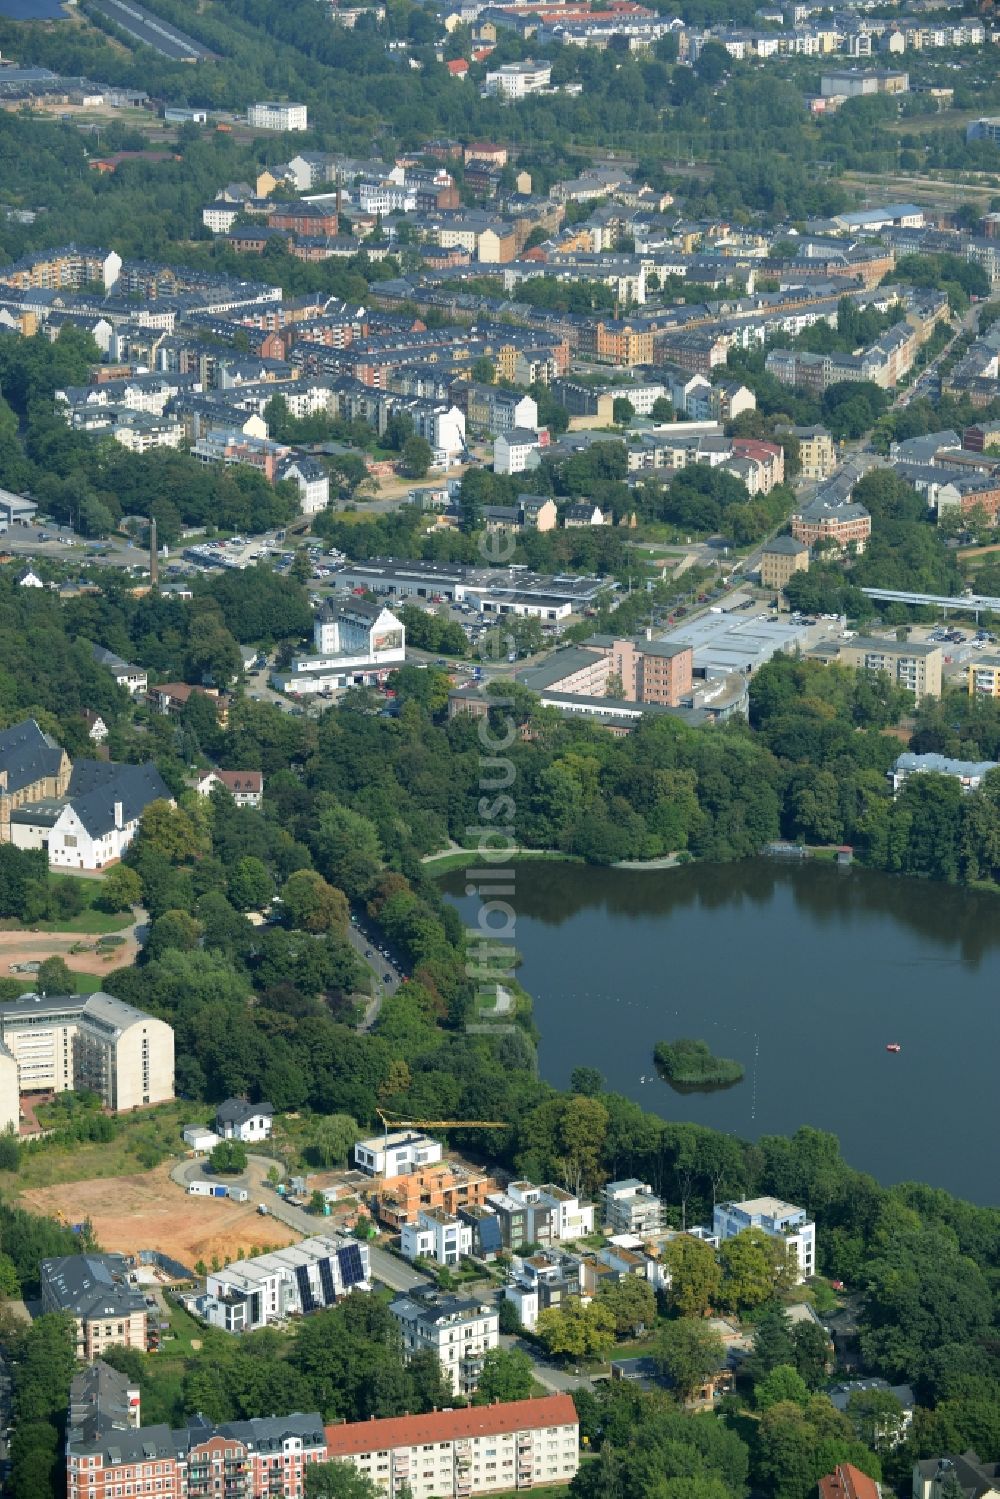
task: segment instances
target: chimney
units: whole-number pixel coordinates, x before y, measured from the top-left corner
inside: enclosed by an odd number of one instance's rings
[[[114,824],[116,829],[120,830],[124,826],[123,817],[123,803],[117,800],[114,804]]]
[[[647,641],[652,641],[652,628],[647,626],[645,630],[645,637]]]
[[[150,588],[156,588],[158,583],[158,556],[157,533],[157,523],[154,516],[150,523]]]

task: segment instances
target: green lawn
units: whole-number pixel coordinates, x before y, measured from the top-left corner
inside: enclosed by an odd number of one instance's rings
[[[479,856],[476,850],[462,850],[429,859],[423,865],[425,872],[432,875],[444,874],[458,868],[466,867],[472,860],[477,860]],[[562,862],[582,862],[579,857],[553,850],[543,850],[523,849],[511,855],[510,862],[518,862],[524,860],[544,860]]]
[[[170,1334],[164,1334],[160,1358],[185,1358],[196,1354],[199,1350],[191,1346],[193,1341],[202,1344],[205,1338],[206,1330],[196,1319],[166,1296],[164,1300],[167,1308],[167,1318],[170,1324]]]
[[[64,931],[98,935],[122,931],[132,923],[132,916],[129,912],[110,914],[99,909],[94,905],[101,893],[102,881],[98,879],[83,879],[72,875],[49,873],[50,882],[55,885],[71,883],[77,887],[86,903],[78,916],[53,921],[37,923],[38,929],[44,931]]]
[[[0,1172],[0,1195],[15,1194],[20,1190],[99,1178],[109,1178],[140,1173],[149,1168],[153,1151],[161,1159],[169,1155],[182,1156],[187,1149],[180,1134],[184,1125],[209,1116],[208,1108],[180,1101],[121,1117],[121,1131],[112,1141],[99,1143],[82,1143],[58,1148],[40,1144],[23,1149],[18,1173]]]
[[[651,1356],[656,1350],[659,1340],[659,1327],[650,1330],[643,1338],[616,1342],[612,1356],[613,1360]]]
[[[79,972],[72,967],[71,956],[68,965],[74,976],[74,992],[88,994],[97,992],[103,988],[106,975]],[[19,985],[21,993],[33,993],[35,989],[35,976],[28,976],[10,975]],[[113,969],[109,963],[109,973]]]

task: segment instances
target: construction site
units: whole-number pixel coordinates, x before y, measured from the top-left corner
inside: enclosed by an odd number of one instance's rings
[[[22,1203],[33,1210],[74,1224],[89,1218],[96,1238],[104,1250],[133,1254],[137,1247],[152,1247],[185,1265],[225,1263],[244,1254],[282,1247],[302,1237],[284,1224],[258,1213],[254,1194],[244,1204],[228,1198],[190,1196],[170,1178],[174,1163],[166,1162],[149,1171],[133,1175],[88,1180],[26,1190],[21,1195]]]

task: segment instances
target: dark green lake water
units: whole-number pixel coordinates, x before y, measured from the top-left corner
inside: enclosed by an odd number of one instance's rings
[[[542,1076],[563,1087],[577,1064],[599,1067],[610,1087],[667,1118],[686,1119],[752,1138],[809,1124],[838,1134],[846,1160],[888,1184],[906,1179],[927,1182],[979,1203],[1000,1203],[1000,1131],[997,1120],[1000,1061],[1000,897],[824,865],[791,866],[760,859],[742,864],[634,872],[546,862],[517,863],[513,899],[521,981],[534,997]],[[651,1053],[657,1039],[703,1038],[716,1054],[737,1058],[747,1067],[744,1081],[728,1090],[681,1095],[656,1076]],[[453,870],[441,884],[468,924],[475,923],[478,897],[466,895],[465,873]],[[885,1051],[889,1042],[900,1043],[900,1055]]]

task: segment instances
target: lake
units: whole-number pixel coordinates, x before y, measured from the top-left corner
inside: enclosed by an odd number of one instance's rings
[[[609,1087],[667,1118],[690,1120],[752,1139],[809,1124],[838,1134],[846,1160],[886,1183],[921,1180],[979,1203],[1000,1204],[996,1089],[1000,1059],[1000,896],[818,864],[789,865],[765,859],[730,865],[692,865],[648,873],[528,860],[515,865],[516,946],[524,959],[518,977],[534,998],[541,1074],[559,1088],[568,1086],[573,1066],[599,1067]],[[731,1089],[680,1095],[656,1075],[652,1054],[657,1039],[703,1038],[715,1053],[744,1063],[746,1078]],[[478,906],[460,869],[442,877],[442,888],[469,925]]]
[[[60,0],[0,0],[0,16],[12,20],[68,20],[68,14]]]

